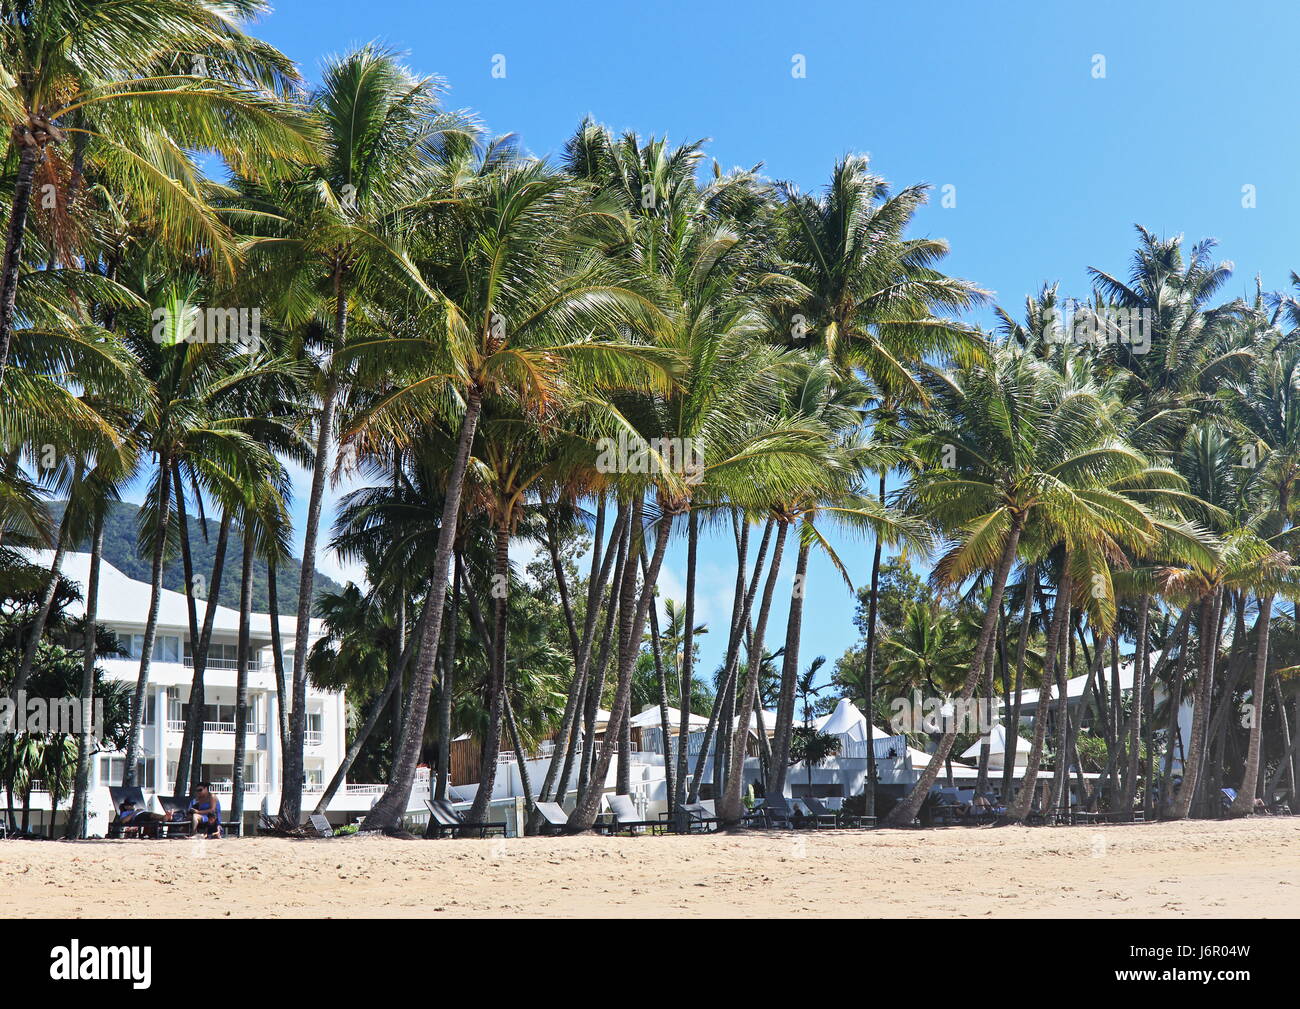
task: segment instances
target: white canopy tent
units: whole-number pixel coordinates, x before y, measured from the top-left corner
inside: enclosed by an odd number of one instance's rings
[[[1001,723],[994,725],[988,736],[989,744],[989,764],[991,768],[1001,769],[1005,767],[1005,756],[1007,740],[1005,728]],[[1019,740],[1014,759],[1014,766],[1021,767],[1027,766],[1029,746],[1027,741]],[[964,759],[978,760],[983,738],[960,755]]]

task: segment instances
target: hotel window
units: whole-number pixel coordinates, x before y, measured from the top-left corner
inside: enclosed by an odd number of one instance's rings
[[[172,635],[156,635],[152,659],[159,662],[180,662],[180,637]],[[119,641],[126,650],[128,659],[139,660],[142,656],[144,640],[143,634],[119,634]]]
[[[100,760],[100,769],[101,785],[117,787],[121,785],[123,776],[124,764],[124,757],[118,757],[102,756]],[[137,785],[143,788],[154,788],[154,762],[141,758],[137,763]]]

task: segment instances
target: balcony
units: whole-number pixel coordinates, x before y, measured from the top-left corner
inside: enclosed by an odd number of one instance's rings
[[[209,657],[205,664],[205,669],[238,670],[238,662],[234,659],[215,657]],[[262,661],[257,657],[250,657],[246,665],[246,669],[251,672],[260,671],[271,668],[271,664]],[[185,655],[183,665],[187,668],[194,668],[194,660],[192,655]]]
[[[225,734],[233,735],[237,731],[235,722],[217,721],[206,721],[202,723],[204,733]],[[183,733],[185,729],[185,720],[169,719],[167,723],[167,729],[171,732]],[[264,731],[263,726],[250,721],[246,726],[246,734],[257,734]]]

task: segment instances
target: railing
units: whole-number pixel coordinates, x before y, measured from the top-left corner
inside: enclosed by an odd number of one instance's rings
[[[237,659],[210,657],[205,661],[205,669],[238,670],[239,666]],[[269,668],[269,664],[257,658],[250,657],[246,663],[245,668],[249,671],[259,671]],[[183,665],[187,668],[194,668],[194,656],[184,656]]]
[[[243,786],[243,791],[245,795],[252,793],[262,793],[270,790],[267,783],[246,781]],[[227,781],[223,782],[213,782],[211,786],[211,792],[222,794],[229,794],[233,793],[233,782]]]
[[[305,733],[305,741],[307,746],[318,746],[322,744],[324,739],[324,733],[321,731],[307,730]]]
[[[872,740],[875,758],[879,760],[894,759],[902,759],[907,753],[909,744],[906,736],[902,735],[885,737]],[[847,758],[866,758],[868,741],[849,741],[842,746],[839,756]]]
[[[206,721],[202,723],[204,733],[236,734],[236,722],[214,721]],[[178,732],[184,732],[186,724],[185,720],[169,719],[166,724],[169,731]],[[249,722],[246,726],[246,734],[257,734],[264,731],[263,727],[253,722]]]

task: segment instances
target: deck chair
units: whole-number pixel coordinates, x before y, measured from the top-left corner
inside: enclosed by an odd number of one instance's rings
[[[423,800],[430,813],[432,832],[435,837],[451,836],[462,837],[476,834],[479,838],[485,838],[491,833],[499,833],[504,838],[507,825],[504,821],[478,824],[470,824],[465,822],[462,814],[455,810],[449,800]]]
[[[611,836],[625,830],[634,834],[638,829],[647,828],[653,833],[662,831],[668,825],[663,821],[650,821],[642,819],[630,797],[624,794],[615,794],[606,796],[614,820],[607,826]]]
[[[795,818],[795,812],[788,800],[782,796],[767,797],[756,812],[763,825],[770,828],[795,828],[799,825]]]
[[[1221,788],[1221,811],[1227,813],[1230,808],[1237,798],[1237,793],[1235,789],[1229,787]]]
[[[108,828],[108,838],[139,837],[139,829],[138,825],[125,825],[120,822],[120,808],[122,803],[126,801],[133,802],[137,810],[143,812],[146,806],[143,790],[139,787],[108,786],[113,807],[114,814]]]
[[[555,802],[545,802],[535,801],[533,805],[542,818],[541,832],[557,834],[567,825],[568,817],[561,805]]]
[[[818,799],[811,797],[801,797],[800,801],[809,812],[818,827],[825,826],[835,827],[840,825],[838,815]]]
[[[688,816],[687,827],[689,833],[697,824],[704,833],[717,831],[719,823],[718,818],[714,815],[714,811],[702,802],[683,804],[682,811]]]
[[[311,826],[321,838],[332,838],[334,835],[334,830],[326,817],[320,814],[311,814],[308,819]]]

